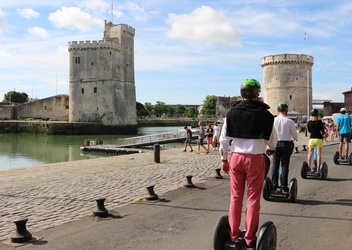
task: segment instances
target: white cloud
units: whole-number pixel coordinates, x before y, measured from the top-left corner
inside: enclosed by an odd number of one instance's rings
[[[0,50],[0,62],[4,60],[6,59],[4,58],[8,58],[11,57],[11,53],[10,55],[7,51],[3,50]]]
[[[4,14],[0,8],[0,34],[4,32],[6,29],[5,25],[5,21]]]
[[[126,2],[125,9],[133,16],[135,20],[140,21],[146,21],[148,19],[148,15],[145,10],[145,9],[138,5],[138,4],[131,2]]]
[[[20,15],[26,19],[29,19],[34,18],[40,16],[40,14],[32,9],[19,9],[17,10]]]
[[[86,31],[90,30],[93,26],[102,26],[102,20],[93,18],[89,13],[83,12],[80,8],[74,7],[62,7],[61,10],[57,10],[56,12],[52,13],[50,13],[49,18],[50,21],[54,23],[57,28],[66,28],[77,29],[82,31]]]
[[[107,11],[108,10],[110,10],[111,6],[106,1],[100,0],[86,0],[78,5],[84,9],[90,10],[94,10],[96,12],[103,13]]]
[[[132,18],[137,21],[143,22],[148,21],[150,12],[148,12],[140,5],[137,3],[128,1],[123,4],[114,4],[113,8],[113,12],[114,16],[116,16],[120,18],[123,17],[130,19]]]
[[[35,35],[39,36],[44,39],[48,38],[49,37],[49,33],[44,29],[40,27],[36,26],[34,27],[30,27],[28,30],[29,33]]]
[[[191,14],[181,14],[183,15],[169,14],[167,22],[171,27],[170,31],[168,32],[168,36],[174,38],[182,38],[188,40],[202,40],[209,44],[214,43],[220,43],[232,45],[241,45],[241,40],[239,35],[232,25],[230,19],[225,16],[224,13],[215,10],[207,6],[201,6],[193,11]]]

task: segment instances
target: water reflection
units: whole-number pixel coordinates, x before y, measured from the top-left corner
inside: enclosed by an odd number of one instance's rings
[[[52,163],[72,161],[86,159],[90,159],[102,157],[108,157],[109,155],[105,154],[82,152],[80,147],[86,139],[102,139],[105,144],[116,144],[117,139],[125,137],[131,137],[137,135],[91,135],[87,136],[83,135],[76,136],[58,135],[46,135],[24,134],[0,134],[0,170],[11,169],[38,165]],[[180,127],[150,127],[138,129],[138,135],[144,135],[164,132],[177,131]]]

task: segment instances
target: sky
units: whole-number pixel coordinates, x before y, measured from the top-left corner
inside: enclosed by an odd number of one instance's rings
[[[314,57],[314,64],[312,70],[313,100],[331,100],[335,102],[343,102],[345,96],[341,93],[351,89],[352,61],[351,51],[352,35],[352,2],[348,0],[216,0],[140,0],[136,1],[100,0],[0,0],[0,102],[6,93],[13,90],[27,93],[30,98],[45,98],[60,94],[69,94],[69,58],[67,43],[73,41],[99,40],[103,38],[104,20],[111,21],[115,24],[126,24],[135,28],[135,74],[136,100],[142,103],[149,102],[153,104],[159,101],[169,104],[203,104],[207,95],[226,96],[240,96],[240,83],[248,78],[254,78],[262,82],[261,58],[266,56],[286,53],[297,54],[307,54]]]

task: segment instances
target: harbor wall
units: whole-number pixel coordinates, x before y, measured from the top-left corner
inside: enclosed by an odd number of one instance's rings
[[[26,122],[6,121],[2,121],[0,124],[0,133],[22,133],[41,134],[64,135],[74,135],[107,134],[133,134],[137,133],[137,126],[133,126],[131,125],[127,126],[117,125],[106,125],[95,123],[71,123],[39,122]]]
[[[137,125],[106,125],[99,123],[86,123],[66,122],[44,121],[35,120],[33,121],[26,121],[4,120],[0,121],[0,133],[20,133],[41,134],[64,135],[68,135],[111,134],[137,134],[138,127],[179,126],[182,128],[185,126],[192,127],[198,127],[198,123],[199,119],[139,119]],[[211,123],[211,124],[215,123],[213,119],[201,119],[204,125]]]

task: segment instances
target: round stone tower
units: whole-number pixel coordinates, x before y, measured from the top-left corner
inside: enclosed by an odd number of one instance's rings
[[[278,55],[274,55],[263,57],[261,60],[261,65],[263,69],[263,85],[262,90],[264,94],[264,102],[270,106],[270,112],[275,115],[277,115],[277,107],[280,102],[286,102],[289,106],[289,112],[295,111],[309,116],[310,111],[312,108],[312,67],[314,63],[314,59],[312,56],[301,54],[280,54]]]

